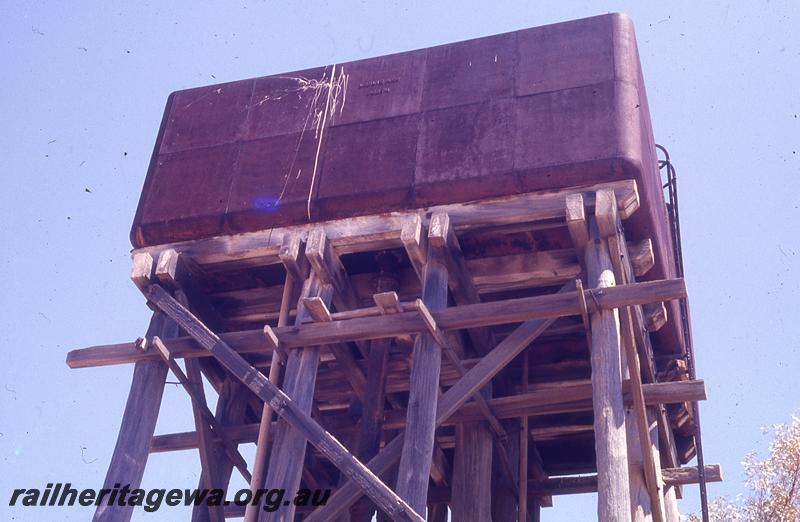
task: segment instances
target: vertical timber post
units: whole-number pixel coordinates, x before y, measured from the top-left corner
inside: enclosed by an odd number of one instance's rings
[[[631,507],[631,522],[651,522],[653,518],[653,508],[645,479],[644,468],[644,453],[640,440],[639,431],[633,410],[633,406],[627,406],[625,416],[625,420],[627,437],[629,480]],[[630,373],[626,366],[623,362],[624,371],[623,375],[625,379],[630,379]]]
[[[139,488],[149,453],[151,440],[154,434],[168,370],[167,365],[161,360],[137,362],[134,367],[131,385],[116,444],[102,488],[109,489],[114,488],[115,484],[130,485],[130,489]],[[146,335],[145,346],[150,343],[152,337],[170,338],[177,337],[179,330],[176,324],[162,312],[153,312]],[[93,517],[93,522],[128,522],[131,518],[134,506],[99,505]],[[154,269],[154,262],[150,254],[136,254],[133,259],[132,280],[140,288],[148,284]]]
[[[282,418],[278,423],[273,444],[265,485],[271,489],[282,488],[290,495],[298,490],[304,464],[307,440]],[[320,346],[292,350],[289,354],[284,374],[284,392],[295,401],[306,414],[311,412],[319,362]],[[323,284],[313,272],[305,282],[300,298],[295,324],[299,325],[308,317],[308,313],[302,303],[305,297],[321,297],[327,306],[332,298],[333,288],[329,285]],[[287,506],[283,506],[271,513],[262,512],[258,520],[273,522],[286,522],[294,520],[295,506],[291,503]]]
[[[239,424],[243,422],[246,411],[246,394],[250,393],[243,385],[230,377],[226,377],[223,382],[218,397],[214,416],[220,426]],[[233,463],[226,453],[221,445],[213,445],[211,453],[212,462],[210,468],[216,472],[215,481],[216,487],[226,490],[234,467]],[[194,506],[192,516],[192,522],[205,522],[209,520],[209,510],[201,503]],[[202,470],[198,488],[208,482],[207,473],[211,470]]]
[[[622,388],[620,328],[618,310],[598,309],[591,314],[591,346],[592,390],[596,459],[598,478],[598,521],[603,522],[615,522],[629,520],[631,515],[625,417]],[[594,215],[588,219],[589,231],[589,240],[586,246],[585,257],[589,288],[600,290],[616,285],[607,240],[601,238]]]
[[[421,514],[426,512],[427,496],[436,424],[436,416],[442,349],[436,342],[431,333],[426,332],[418,335],[413,350],[405,434],[399,467],[396,491],[414,510]],[[429,246],[423,273],[422,292],[422,299],[429,309],[433,311],[445,308],[447,304],[448,286],[448,274],[441,255]]]
[[[114,488],[115,484],[130,485],[131,490],[139,488],[142,479],[150,448],[150,443],[154,434],[168,370],[166,364],[159,360],[137,362],[134,367],[132,381],[115,448],[103,486],[104,490]],[[178,337],[178,326],[163,313],[155,312],[151,320],[146,336],[148,344],[154,335],[164,338]],[[126,522],[130,520],[135,506],[101,505],[97,509],[93,518],[93,522]]]
[[[518,483],[521,466],[513,466],[513,464],[518,463],[521,446],[520,440],[524,434],[520,429],[520,425],[514,418],[501,421],[507,435],[508,458],[512,465],[513,476],[509,477],[503,468],[499,453],[502,449],[500,439],[494,439],[495,452],[492,467],[492,521],[516,520],[517,515],[519,496],[512,480]]]
[[[523,416],[520,420],[521,426],[520,432],[519,449],[520,464],[519,469],[519,483],[518,518],[520,522],[526,521],[528,517],[528,506],[527,502],[528,490],[528,454],[529,422],[527,416]],[[521,393],[528,393],[529,373],[529,349],[523,353],[523,358],[521,382]]]
[[[388,366],[388,359],[391,340],[387,339],[377,339],[370,342],[370,349],[367,359],[367,388],[369,392],[364,401],[362,420],[357,450],[359,460],[366,463],[377,454],[380,448],[381,428],[384,414],[385,388]],[[367,522],[371,520],[375,512],[375,504],[366,497],[351,508],[351,521],[356,522]]]
[[[491,504],[492,464],[492,458],[493,438],[485,421],[461,422],[456,427],[456,441],[453,471],[451,506],[453,520],[468,522],[479,522],[491,520],[492,514]]]
[[[664,518],[665,522],[680,522],[680,516],[677,503],[676,487],[664,484]],[[661,441],[659,437],[657,419],[656,413],[652,410],[648,410],[648,419],[652,426],[651,433],[651,438],[654,448],[654,459],[659,470],[662,468],[660,452]]]

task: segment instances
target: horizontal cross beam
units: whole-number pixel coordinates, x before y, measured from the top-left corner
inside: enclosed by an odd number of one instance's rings
[[[209,270],[226,269],[233,267],[263,266],[282,263],[279,257],[284,235],[297,234],[303,241],[314,228],[323,226],[333,248],[340,254],[398,248],[403,246],[401,235],[404,225],[417,214],[418,209],[384,215],[362,216],[265,230],[175,243],[137,249],[133,253],[148,253],[156,259],[160,251],[170,249],[186,254]],[[635,179],[567,188],[552,192],[535,192],[471,202],[433,206],[430,212],[447,212],[457,230],[466,230],[478,227],[509,225],[542,221],[565,219],[565,199],[569,194],[582,193],[586,206],[593,207],[595,191],[605,188],[614,190],[620,216],[625,219],[638,209],[640,201]]]
[[[560,495],[589,493],[597,491],[597,475],[585,475],[587,476],[551,478],[541,482],[531,484],[529,491],[529,496],[538,496],[543,494],[552,495]],[[696,466],[680,468],[664,468],[660,470],[665,485],[672,486],[695,484],[699,482],[699,471]],[[721,465],[705,465],[704,469],[707,482],[721,482],[723,479]]]
[[[528,496],[532,498],[544,496],[592,493],[597,491],[597,474],[591,475],[556,477],[537,482],[530,482],[528,489]],[[699,483],[699,474],[697,466],[678,468],[663,468],[661,472],[666,486],[675,486]],[[704,472],[708,482],[719,482],[723,480],[721,465],[704,465]],[[429,497],[429,502],[446,502],[450,500],[450,491],[446,488],[432,488]]]
[[[487,403],[501,420],[519,417],[592,411],[590,385],[581,383],[540,390],[512,396],[488,399]],[[696,400],[706,400],[706,390],[703,380],[647,384],[643,385],[646,405],[692,402]],[[196,432],[191,431],[158,435],[153,438],[150,451],[154,453],[185,450],[197,447],[198,441]],[[230,439],[238,443],[253,442],[256,438],[259,424],[254,423],[226,427],[225,432]],[[476,403],[466,403],[453,416],[443,421],[440,425],[447,426],[466,421],[480,420],[483,416]],[[405,410],[388,411],[382,429],[389,430],[404,428]],[[346,428],[345,424],[352,425],[352,420],[346,416],[340,421],[331,415],[329,428]],[[622,388],[626,391],[625,400],[626,404],[632,404],[628,393],[629,383],[625,381]],[[589,424],[588,431],[593,428]]]
[[[459,306],[431,312],[438,326],[444,330],[454,330],[521,322],[531,320],[548,319],[581,314],[582,310],[576,291]],[[288,348],[332,344],[338,342],[387,338],[427,331],[427,326],[417,312],[410,311],[384,316],[375,316],[275,328],[275,333],[281,346]],[[600,290],[586,290],[584,294],[589,312],[626,306],[666,301],[687,297],[684,279],[670,279],[616,286]],[[134,342],[120,344],[97,346],[68,352],[67,365],[76,368],[128,363],[159,358],[157,354],[137,349]],[[258,329],[221,334],[222,340],[240,354],[265,352],[263,331]],[[190,338],[182,337],[164,341],[175,358],[210,356]]]

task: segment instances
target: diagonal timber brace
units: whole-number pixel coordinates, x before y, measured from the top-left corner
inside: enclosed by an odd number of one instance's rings
[[[453,415],[475,392],[484,386],[502,369],[550,326],[555,321],[554,317],[545,319],[526,321],[518,327],[489,353],[485,356],[439,398],[436,411],[436,426],[440,425]],[[306,518],[306,522],[318,522],[333,520],[344,512],[361,497],[358,485],[350,481],[333,494],[328,504],[316,510]],[[403,432],[385,446],[366,466],[377,475],[385,474],[400,458],[405,438]],[[571,287],[567,284],[560,292],[565,292]]]
[[[275,412],[288,422],[305,437],[346,475],[385,512],[397,520],[423,522],[422,518],[365,466],[349,453],[345,447],[307,414],[300,410],[291,398],[284,393],[240,356],[190,312],[158,285],[154,284],[142,290],[148,300],[172,319],[202,346],[212,354],[222,366],[265,402],[269,402]]]
[[[252,477],[247,468],[246,462],[231,439],[227,435],[225,431],[219,424],[213,414],[208,408],[204,400],[198,395],[193,384],[171,355],[166,347],[157,335],[153,339],[153,344],[161,355],[165,362],[189,395],[193,403],[197,405],[204,421],[211,426],[213,430],[220,438],[226,453],[245,480],[250,481]]]

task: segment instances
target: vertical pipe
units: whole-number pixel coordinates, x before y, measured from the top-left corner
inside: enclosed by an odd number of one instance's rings
[[[271,427],[272,409],[268,403],[264,403],[258,434],[255,459],[250,487],[254,499],[257,489],[264,487],[269,435]],[[294,285],[294,278],[287,272],[284,285],[278,321],[278,326],[284,326],[288,324],[289,312]],[[268,377],[269,380],[280,387],[282,360],[277,349],[273,351]],[[250,502],[246,507],[245,516],[245,522],[256,522],[258,517],[258,506]]]

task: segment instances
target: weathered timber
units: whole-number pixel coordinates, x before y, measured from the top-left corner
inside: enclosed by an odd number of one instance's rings
[[[130,485],[132,489],[138,488],[141,482],[157,420],[168,370],[166,366],[155,353],[156,357],[146,361],[137,362],[134,367],[132,381],[117,440],[103,485],[104,488],[114,488],[116,483]],[[138,254],[133,256],[131,279],[138,288],[145,288],[149,283],[154,270],[154,260],[150,254]],[[153,336],[176,337],[179,331],[177,325],[163,313],[155,312],[150,321],[145,337],[145,346],[149,344]],[[133,506],[115,506],[99,505],[96,510],[93,518],[94,522],[117,521],[127,522],[132,518]]]
[[[363,412],[358,441],[358,457],[360,461],[367,462],[376,455],[379,449],[385,402],[386,381],[388,366],[388,358],[391,341],[387,339],[372,340],[367,360],[367,381],[366,386],[369,391],[363,403]],[[373,503],[367,499],[353,507],[351,513],[352,522],[366,522],[372,519],[375,509]]]
[[[496,447],[504,471],[513,487],[517,487],[513,479],[514,474],[508,454],[509,450],[505,443],[506,431],[496,417],[483,394],[486,390],[474,392],[473,398],[482,415],[487,422],[488,427],[498,442]],[[445,333],[441,331],[423,301],[418,300],[418,307],[420,314],[427,326],[430,333],[442,349],[446,359],[456,371],[459,376],[464,376],[467,370],[463,365],[453,347],[453,343],[448,341]],[[454,336],[449,337],[453,339],[458,339]]]
[[[346,381],[351,387],[361,402],[365,401],[367,393],[366,379],[360,367],[353,356],[348,346],[340,343],[325,346],[334,356],[336,361],[340,366]],[[331,315],[324,301],[318,296],[305,298],[301,301],[308,314],[317,322],[331,322]]]
[[[431,312],[437,323],[444,331],[521,322],[538,319],[552,319],[582,313],[576,292],[562,293],[459,306]],[[344,341],[378,339],[425,331],[425,324],[416,312],[404,312],[390,316],[369,316],[323,323],[304,324],[300,327],[284,327],[274,329],[281,345],[287,348],[321,345]],[[586,290],[586,300],[589,311],[678,299],[686,296],[686,288],[683,279],[669,279],[615,286],[610,288]],[[72,369],[157,359],[157,354],[143,353],[132,343],[105,345],[70,351],[67,356],[67,363]],[[221,334],[221,338],[241,354],[263,352],[263,331],[259,329]],[[187,337],[164,341],[175,358],[209,356]]]
[[[586,475],[588,476],[551,478],[539,483],[531,483],[529,490],[529,496],[544,494],[553,495],[565,495],[597,492],[598,475]],[[695,484],[699,482],[699,472],[697,467],[685,467],[683,468],[665,468],[661,470],[664,481],[668,486]],[[722,473],[720,465],[706,465],[704,469],[707,482],[722,482]]]
[[[218,426],[225,426],[233,424],[240,424],[245,422],[250,392],[236,380],[226,375],[222,380],[219,388],[214,417]],[[233,462],[220,447],[215,447],[210,457],[216,459],[212,466],[217,474],[216,483],[228,486],[233,470]],[[192,522],[206,522],[208,513],[201,503],[193,507]],[[200,485],[206,481],[201,472]]]
[[[466,375],[442,395],[437,404],[436,415],[436,424],[440,425],[462,406],[470,395],[484,386],[517,355],[550,326],[555,319],[529,320],[522,324],[476,364]],[[307,522],[330,520],[348,509],[361,495],[356,484],[349,482],[333,494],[327,505],[316,510],[307,518]],[[377,476],[386,473],[400,457],[403,445],[404,434],[400,434],[388,443],[367,465]],[[564,287],[563,291],[570,287]]]
[[[520,289],[553,286],[577,278],[581,270],[572,249],[538,251],[524,254],[515,254],[466,260],[464,264],[469,276],[469,281],[480,295],[489,293]]]
[[[627,520],[630,516],[629,480],[622,385],[618,311],[605,309],[591,312],[591,328],[592,336],[591,355],[595,437],[596,467],[604,472],[599,475],[598,491],[598,521],[605,522]],[[600,239],[599,224],[591,217],[589,221],[589,240],[585,250],[588,286],[601,291],[614,287],[615,282],[606,239]]]
[[[165,362],[189,395],[193,403],[197,407],[198,415],[202,419],[202,423],[209,425],[222,441],[226,453],[234,465],[248,482],[252,479],[247,467],[246,462],[239,452],[234,442],[230,440],[215,418],[212,412],[208,409],[204,397],[198,389],[198,383],[201,388],[202,383],[192,382],[172,357],[166,347],[158,336],[153,336],[153,344],[161,355]],[[199,434],[199,443],[203,445],[203,435]],[[213,474],[210,468],[203,468],[209,470],[209,474]],[[217,488],[217,483],[212,486]]]
[[[675,487],[665,485],[663,480],[662,471],[663,467],[660,450],[661,442],[658,432],[659,427],[658,414],[663,408],[663,404],[656,407],[647,407],[647,418],[649,425],[649,432],[652,449],[652,454],[653,462],[656,468],[657,478],[661,488],[661,492],[664,518],[664,522],[678,522],[679,518],[677,503],[677,499],[675,495]]]
[[[330,284],[333,288],[333,301],[338,310],[348,310],[360,308],[360,300],[354,290],[338,255],[333,249],[323,227],[316,227],[308,234],[306,249],[306,256],[310,263],[313,270],[324,284]]]
[[[517,520],[519,493],[519,476],[520,469],[519,462],[520,436],[519,424],[515,418],[502,422],[507,434],[508,459],[515,464],[512,469],[513,475],[509,477],[498,457],[500,450],[499,446],[500,442],[497,438],[493,441],[495,458],[492,459],[491,502],[492,516],[491,520]],[[443,446],[450,445],[450,439],[455,448],[455,436],[446,438],[440,436],[439,441]]]
[[[132,489],[138,488],[141,483],[150,448],[150,442],[154,433],[168,370],[167,365],[159,359],[136,362],[134,367],[132,381],[117,440],[103,485],[107,489],[115,488],[115,484],[129,484]],[[134,506],[102,505],[98,506],[93,518],[93,522],[128,522],[131,518]],[[150,340],[156,335],[163,337],[175,337],[178,333],[178,327],[171,319],[161,312],[155,312],[150,322],[145,338]]]
[[[629,259],[633,273],[638,277],[645,275],[655,266],[655,255],[652,240],[648,238],[637,243],[633,244],[628,244],[628,248]]]
[[[278,326],[286,326],[289,321],[289,315],[294,287],[296,283],[302,284],[305,279],[307,271],[301,260],[306,258],[303,255],[304,246],[297,234],[286,234],[283,239],[281,250],[279,255],[287,271],[283,289]],[[250,489],[254,494],[264,483],[267,467],[273,423],[272,422],[273,411],[268,401],[263,406],[260,420]],[[276,338],[271,339],[274,348],[272,353],[268,379],[277,386],[282,385],[284,366],[287,358],[277,350],[279,341],[270,328],[269,332]],[[245,522],[257,522],[259,503],[250,502],[245,509]]]
[[[649,434],[650,430],[642,387],[642,378],[631,317],[631,309],[626,307],[619,310],[621,342],[624,354],[622,369],[623,377],[629,379],[633,405],[632,409],[625,412],[627,437],[629,478],[629,487],[631,500],[632,518],[633,522],[664,522],[663,494],[660,475],[654,459],[652,443]],[[620,246],[624,241],[621,224],[616,211],[616,204],[613,192],[602,190],[597,193],[596,199],[595,216],[601,236],[606,240],[609,250],[609,259],[616,280],[623,284],[627,282],[627,275],[621,267],[623,253]]]
[[[528,416],[521,416],[520,421],[519,448],[519,470],[518,474],[519,480],[518,508],[519,522],[526,521],[528,517],[527,498],[528,473],[529,425],[529,420]],[[529,351],[523,352],[521,387],[521,391],[524,395],[528,392],[529,378]],[[569,208],[569,199],[568,201],[568,210]]]
[[[667,307],[662,303],[651,303],[651,304],[643,306],[644,322],[644,326],[648,332],[654,332],[659,330],[667,323],[668,317]]]
[[[378,453],[380,444],[386,394],[386,381],[389,368],[388,363],[391,340],[387,339],[372,340],[370,350],[367,359],[367,387],[370,391],[363,405],[362,423],[360,429],[358,445],[358,459],[366,463]],[[393,291],[377,293],[373,295],[374,302],[384,315],[402,312],[397,294]],[[375,505],[367,498],[363,498],[352,507],[350,515],[352,522],[370,521],[375,513]],[[439,467],[433,465],[432,471]]]
[[[264,401],[271,403],[276,413],[289,422],[306,438],[327,457],[385,511],[399,520],[422,521],[421,517],[395,494],[306,413],[288,396],[239,356],[221,339],[157,285],[152,285],[146,289],[146,297],[191,335],[223,365],[227,370]]]
[[[226,489],[227,478],[221,462],[220,447],[222,446],[233,464],[237,466],[245,478],[249,479],[247,467],[237,449],[219,429],[219,425],[207,406],[201,371],[202,359],[189,359],[185,360],[186,376],[170,355],[160,338],[154,337],[152,343],[190,396],[195,426],[198,437],[198,448],[201,464],[200,486],[211,490],[215,488]],[[174,291],[175,299],[215,327],[220,327],[222,321],[203,294],[198,289],[198,278],[202,276],[202,270],[184,255],[171,249],[160,252],[155,269],[155,279]],[[197,521],[224,522],[224,511],[222,506],[196,506],[193,511],[193,520]],[[212,425],[219,434],[219,446],[212,438]]]
[[[581,269],[573,248],[565,249],[544,250],[521,254],[510,254],[466,259],[465,265],[469,272],[471,283],[481,296],[503,292],[555,286],[577,277]],[[251,288],[214,292],[208,295],[215,302],[224,303],[226,324],[230,329],[249,328],[254,323],[274,320],[278,317],[281,286],[263,287],[257,286]],[[397,272],[399,286],[395,290],[407,301],[419,296],[419,280],[412,268],[400,268]],[[379,273],[360,272],[349,275],[353,289],[362,303],[367,302],[374,291],[372,285]],[[628,248],[636,248],[635,244]]]
[[[425,511],[427,506],[427,495],[436,424],[436,400],[439,393],[439,376],[441,364],[441,347],[430,332],[426,332],[416,337],[412,357],[413,362],[410,378],[410,388],[406,418],[406,432],[399,466],[396,491],[414,510],[421,513]],[[436,250],[429,246],[423,274],[422,289],[422,300],[430,310],[440,310],[447,306],[448,273],[443,260]],[[400,314],[385,316],[387,320]]]
[[[421,282],[423,278],[424,271],[427,255],[427,237],[425,233],[425,228],[423,224],[422,219],[417,213],[408,217],[403,224],[401,232],[401,239],[402,245],[405,250],[411,265]]]
[[[642,305],[633,305],[621,308],[621,313],[628,327],[623,330],[624,334],[628,336],[632,335],[637,350],[642,382],[655,382],[656,378],[653,355],[653,350],[646,326],[645,311],[647,306],[664,307],[664,317],[666,321],[666,308],[663,303],[650,303]],[[617,220],[616,233],[609,236],[608,241],[615,273],[624,284],[636,283],[636,275],[630,250],[621,231],[623,226]],[[668,467],[677,467],[680,463],[677,456],[676,446],[673,435],[671,426],[663,407],[659,405],[656,410],[660,443],[659,443],[661,458]],[[680,487],[674,487],[675,492],[680,493]],[[611,194],[606,198],[611,201]]]
[[[217,461],[212,433],[210,420],[215,420],[208,407],[206,402],[199,359],[187,359],[185,362],[187,383],[181,382],[187,390],[191,389],[192,406],[195,428],[198,438],[198,449],[201,465],[201,486],[210,490],[219,487],[220,470],[216,467]],[[224,507],[207,505],[206,509],[208,518],[212,522],[224,522]],[[168,353],[158,337],[154,337],[153,344],[162,354],[166,353],[165,362],[172,368],[175,362],[168,360]],[[224,432],[219,431],[219,440],[226,445],[226,451],[230,452],[231,447],[238,453],[237,447],[232,445]]]
[[[631,476],[631,497],[634,521],[651,519],[655,522],[663,522],[665,518],[664,500],[659,458],[654,453],[650,435],[651,427],[648,417],[642,387],[642,376],[639,355],[637,349],[634,323],[632,318],[633,312],[630,306],[620,309],[622,343],[625,355],[625,371],[628,375],[633,401],[633,408],[627,412],[629,459],[633,459],[630,469],[638,473]],[[608,208],[609,219],[614,219],[612,232],[607,239],[616,277],[624,284],[629,282],[629,274],[621,267],[625,253],[625,244],[621,221],[615,211],[615,201],[613,192],[599,191],[597,198],[607,201],[607,205],[596,205],[596,212],[600,212],[603,208]],[[643,471],[643,477],[639,474],[639,470]]]
[[[288,232],[283,236],[282,241],[278,254],[279,260],[295,283],[301,283],[307,277],[308,269],[308,261],[305,255],[305,242],[298,232]]]
[[[278,422],[264,485],[258,487],[282,488],[287,491],[297,491],[300,485],[307,444],[303,433],[298,431],[285,417]],[[313,346],[302,350],[292,350],[289,354],[285,369],[283,390],[292,400],[299,412],[310,416],[316,383],[316,378],[319,362],[320,346]],[[333,290],[331,284],[324,284],[315,273],[306,280],[302,290],[295,324],[299,324],[308,313],[303,304],[305,299],[311,297],[320,297],[324,303],[331,301]],[[295,507],[293,502],[286,506],[281,506],[272,513],[260,510],[259,521],[291,521],[294,517]],[[279,413],[273,403],[272,408]]]
[[[182,370],[170,356],[162,341],[153,340],[159,352],[190,396],[199,442],[198,447],[201,459],[201,474],[198,487],[226,489],[233,466],[238,468],[246,480],[251,480],[246,464],[235,446],[230,443],[221,431],[220,444],[209,444],[212,426],[218,431],[221,424],[207,408],[202,382],[202,370],[204,366],[212,386],[220,393],[225,379],[217,381],[212,378],[216,373],[211,366],[211,360],[186,359],[187,375],[181,374]],[[154,279],[174,292],[175,299],[214,328],[220,328],[223,321],[200,289],[200,282],[205,272],[186,255],[171,249],[160,252],[155,268]],[[224,512],[221,506],[195,505],[192,512],[192,522],[211,522],[224,520]],[[245,406],[221,399],[217,402],[221,413],[239,415],[244,414]],[[228,385],[226,394],[233,392]]]
[[[478,291],[473,282],[462,251],[447,213],[436,213],[431,218],[428,236],[428,243],[442,259],[447,269],[449,285],[454,300],[457,305],[480,303],[480,297]],[[486,328],[474,328],[466,330],[478,355],[486,354],[492,347],[491,336]]]
[[[586,474],[588,475],[552,477],[542,481],[533,481],[529,483],[528,493],[529,501],[533,501],[538,496],[556,496],[593,493],[597,492],[597,474]],[[694,484],[699,482],[698,470],[697,466],[678,468],[663,468],[662,472],[666,484],[671,487]],[[431,488],[429,496],[429,502],[450,502],[452,492],[447,488],[438,488]],[[709,482],[719,482],[723,479],[720,465],[705,465],[704,470],[708,477]]]
[[[317,224],[300,225],[168,244],[138,249],[134,253],[148,253],[156,257],[161,250],[172,249],[186,254],[209,270],[225,270],[234,267],[262,266],[281,262],[278,257],[284,234],[296,231],[303,240],[314,227],[322,225],[334,249],[340,254],[389,249],[403,246],[400,236],[404,226],[418,211],[406,211],[384,215],[364,216],[328,221]],[[639,207],[639,195],[635,180],[624,180],[546,192],[535,192],[465,203],[433,206],[430,212],[447,212],[457,230],[465,230],[482,227],[561,219],[565,218],[565,197],[576,192],[582,192],[586,206],[593,207],[595,190],[611,187],[615,192],[620,214],[624,220]]]
[[[137,288],[142,289],[148,286],[151,282],[151,280],[155,266],[155,262],[153,257],[150,253],[135,253],[132,257],[131,280]]]
[[[153,436],[149,449],[150,453],[158,453],[176,451],[181,451],[198,447],[198,437],[196,431],[190,431],[186,432],[181,432],[162,434]],[[237,444],[256,441],[258,436],[259,428],[259,423],[250,423],[252,424],[230,425],[222,428],[227,434],[228,438]],[[211,434],[214,441],[221,442],[221,438],[213,432]]]
[[[487,402],[500,420],[515,419],[525,416],[535,416],[592,411],[591,395],[592,391],[590,382],[554,387],[506,397],[488,399]],[[704,380],[643,384],[645,404],[651,406],[662,404],[677,404],[686,402],[706,400]],[[178,451],[197,447],[197,436],[194,431],[154,436],[150,452]],[[482,413],[474,403],[462,405],[458,411],[438,424],[444,426],[451,426],[463,422],[478,421],[484,418]],[[231,439],[239,443],[256,441],[259,424],[229,426],[225,428]],[[402,429],[405,425],[405,411],[401,410],[386,411],[382,429],[389,430]],[[594,428],[590,425],[576,427],[577,431],[590,432]],[[545,436],[550,436],[556,429],[548,430],[542,429],[537,432]],[[625,405],[632,404],[629,392],[624,394]],[[629,383],[623,382],[623,390],[629,389]],[[347,416],[342,422],[352,424]],[[569,433],[570,429],[566,427],[564,432]]]
[[[456,441],[453,474],[451,507],[453,520],[469,522],[480,522],[491,520],[492,448],[492,436],[485,422],[469,422],[456,425]]]
[[[382,315],[394,314],[403,312],[404,310],[395,291],[373,294],[373,299],[378,309]],[[398,341],[409,344],[413,343],[412,335],[404,334],[397,337]]]
[[[567,195],[565,202],[566,216],[566,220],[570,236],[576,251],[582,254],[589,240],[587,222],[585,212],[585,208],[583,195],[579,193]]]

